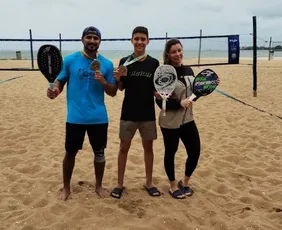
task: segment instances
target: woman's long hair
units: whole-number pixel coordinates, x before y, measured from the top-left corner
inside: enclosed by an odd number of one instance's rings
[[[163,56],[164,64],[169,64],[169,65],[171,64],[171,60],[169,58],[169,52],[172,46],[178,44],[182,45],[180,46],[183,47],[181,42],[177,39],[171,39],[167,41],[165,45],[165,50],[164,48]]]

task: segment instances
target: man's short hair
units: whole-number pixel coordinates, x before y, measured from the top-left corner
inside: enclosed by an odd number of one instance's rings
[[[146,27],[142,26],[137,26],[137,28],[136,26],[132,32],[132,36],[133,38],[134,34],[138,33],[142,33],[146,35],[148,39],[149,35],[148,30]]]

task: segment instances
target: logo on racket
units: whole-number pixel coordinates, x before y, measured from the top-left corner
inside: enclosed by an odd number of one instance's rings
[[[202,71],[201,74],[202,75],[206,76],[207,77],[208,77],[214,74],[214,72],[210,70],[204,70],[206,71]]]
[[[51,47],[50,48],[49,46],[45,48],[42,53],[44,54],[48,52],[49,52]]]
[[[52,59],[51,55],[48,55],[48,70],[50,75],[52,75],[52,62],[51,57]]]
[[[175,79],[176,79],[176,75],[172,74],[174,73],[168,72],[162,72],[164,73],[159,73],[157,74],[157,78],[155,78],[155,83],[158,87],[160,89],[166,88],[174,83]]]

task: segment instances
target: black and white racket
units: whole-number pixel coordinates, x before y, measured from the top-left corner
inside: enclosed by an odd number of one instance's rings
[[[171,95],[175,88],[177,80],[177,73],[174,67],[170,65],[160,65],[156,70],[154,74],[154,86],[155,88],[162,98],[162,108],[163,116],[167,115],[166,114],[166,102],[169,96]]]
[[[197,97],[205,96],[208,95],[213,92],[216,88],[218,84],[218,79],[219,79],[217,75],[213,70],[209,69],[204,69],[194,78],[193,85],[193,92],[191,96],[189,98],[190,101],[192,101]]]
[[[45,44],[40,47],[37,54],[37,62],[39,69],[49,83],[51,89],[53,89],[53,84],[55,80],[61,71],[63,64],[63,59],[60,51],[57,47],[53,45]]]

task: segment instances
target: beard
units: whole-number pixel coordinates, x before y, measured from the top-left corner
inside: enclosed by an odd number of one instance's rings
[[[84,47],[87,51],[92,52],[96,52],[98,50],[99,46],[100,45],[96,44],[90,43],[92,44],[89,44]]]

